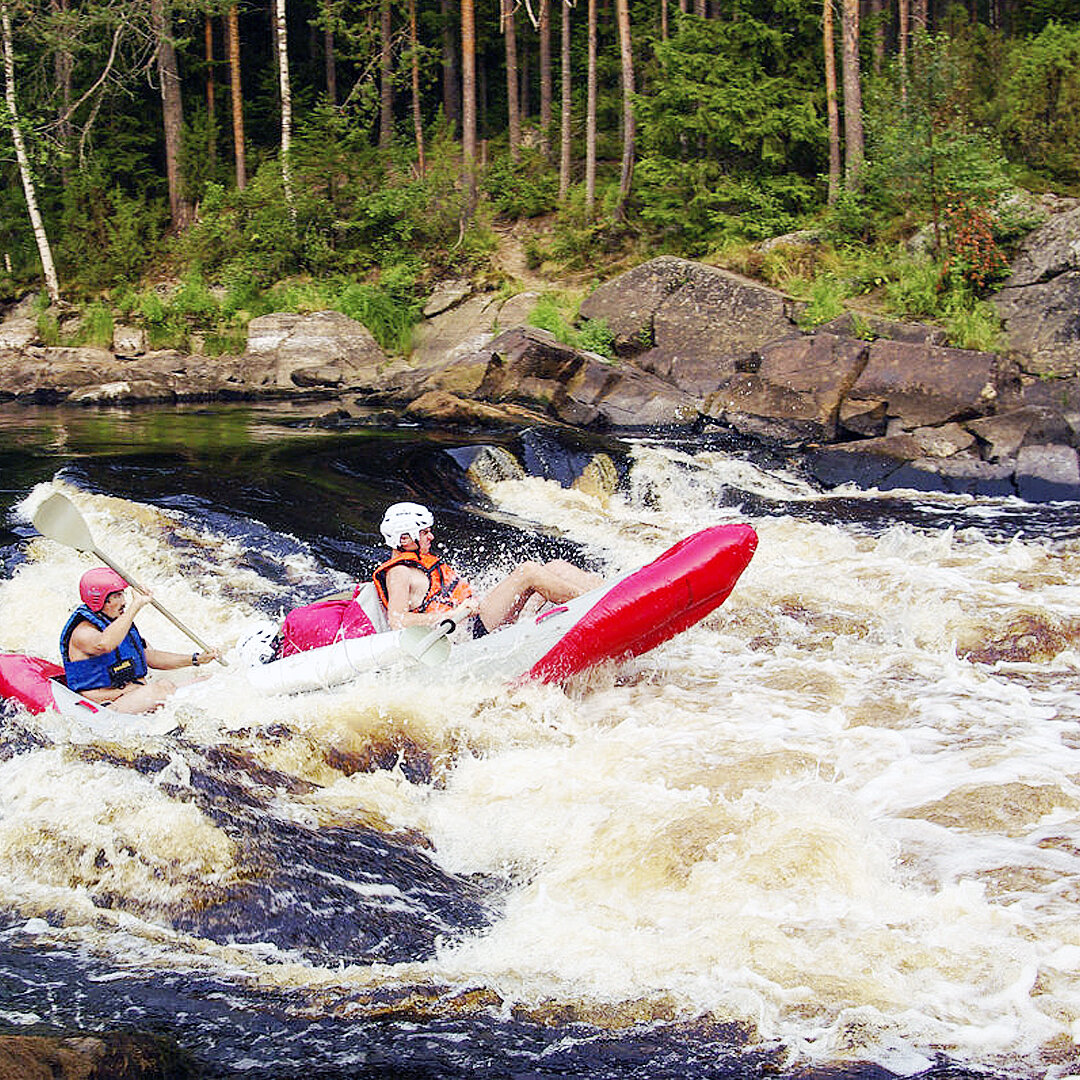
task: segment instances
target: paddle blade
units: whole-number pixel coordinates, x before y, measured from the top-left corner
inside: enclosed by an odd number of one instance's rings
[[[404,654],[426,666],[434,666],[444,663],[450,655],[451,645],[447,638],[445,630],[432,631],[429,627],[416,626],[406,628],[401,632],[400,647]]]
[[[54,493],[44,500],[33,514],[33,523],[42,535],[66,545],[85,552],[93,552],[95,545],[86,523],[77,509],[66,497],[59,493]]]

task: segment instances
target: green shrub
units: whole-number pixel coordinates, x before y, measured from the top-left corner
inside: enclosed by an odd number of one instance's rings
[[[575,321],[580,301],[562,293],[544,293],[538,300],[527,320],[529,325],[548,331],[559,341],[574,348],[594,352],[608,358],[614,357],[614,335],[604,320],[584,319],[575,327]]]
[[[518,162],[514,163],[508,155],[499,158],[488,167],[482,178],[482,185],[496,213],[513,218],[531,218],[554,210],[557,204],[559,182],[557,174],[536,149],[522,148]]]
[[[412,330],[419,317],[421,305],[418,300],[405,301],[384,288],[365,284],[353,284],[345,287],[338,296],[334,305],[337,310],[362,323],[385,351],[400,354],[407,354],[411,347]]]
[[[219,330],[208,333],[204,340],[204,351],[207,356],[214,357],[225,355],[240,355],[244,353],[247,343],[247,335],[246,326],[232,329]]]
[[[994,306],[987,301],[961,298],[946,311],[941,320],[946,330],[950,344],[960,348],[992,352],[1000,349],[1002,342],[1001,324]]]
[[[603,319],[583,319],[578,332],[577,346],[581,349],[597,353],[610,359],[614,357],[614,346],[615,336]]]
[[[892,275],[884,286],[885,300],[891,312],[902,317],[923,318],[932,318],[941,310],[942,296],[941,286],[942,278],[942,264],[936,260],[927,257],[899,259],[893,266]]]
[[[572,324],[573,314],[568,315],[566,298],[560,294],[544,293],[538,299],[527,320],[529,325],[545,330],[564,343],[570,343],[575,333]]]
[[[815,280],[810,287],[809,301],[799,321],[800,329],[809,330],[828,322],[844,313],[846,293],[841,283],[830,275],[823,275]]]
[[[906,76],[896,64],[884,78],[868,80],[864,101],[866,118],[865,208],[876,219],[872,228],[851,229],[858,221],[843,223],[848,211],[841,203],[829,217],[853,236],[886,235],[889,221],[901,222],[901,233],[929,221],[941,222],[949,203],[981,208],[990,214],[992,227],[997,233],[996,213],[1014,189],[997,135],[988,126],[979,122],[978,108],[969,88],[975,75],[971,53],[944,33],[930,35],[923,30],[916,34]]]
[[[1066,26],[1051,20],[1035,38],[1017,40],[1012,43],[1003,87],[1000,94],[1001,128],[1017,159],[1048,174],[1052,179],[1072,183],[1080,181],[1080,26]]]
[[[65,282],[89,293],[127,281],[136,280],[159,250],[168,212],[161,201],[131,194],[111,182],[101,168],[96,165],[74,171],[61,192],[61,221],[54,247],[59,272]]]
[[[53,346],[58,345],[60,340],[59,321],[55,313],[50,310],[38,312],[36,323],[37,336],[45,346]]]
[[[111,306],[100,302],[88,305],[83,312],[79,325],[71,344],[90,346],[101,348],[111,348],[114,330],[114,318]]]

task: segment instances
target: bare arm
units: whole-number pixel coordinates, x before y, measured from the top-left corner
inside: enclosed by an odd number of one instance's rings
[[[420,612],[412,609],[422,603],[426,588],[426,578],[422,573],[407,566],[398,565],[390,568],[386,575],[387,599],[387,617],[391,629],[396,630],[411,626],[435,626],[446,617],[446,611],[434,611]],[[478,607],[478,600],[471,598],[461,606],[467,614],[474,614]]]
[[[81,653],[84,658],[99,656],[117,649],[132,627],[136,615],[151,599],[151,595],[135,592],[131,602],[126,605],[124,611],[103,630],[99,630],[86,620],[80,622],[72,632],[68,651]]]
[[[198,662],[198,666],[209,663],[213,660],[219,658],[220,650],[216,648],[206,651],[198,651],[194,653],[179,653],[147,647],[145,651],[148,666],[155,669],[170,670],[186,667],[193,666],[193,656]]]

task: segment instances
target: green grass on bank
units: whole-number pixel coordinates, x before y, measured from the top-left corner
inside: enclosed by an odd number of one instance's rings
[[[808,239],[805,243],[781,244],[764,251],[758,246],[740,246],[722,253],[715,262],[785,292],[804,303],[800,318],[801,329],[810,330],[851,311],[856,325],[870,313],[900,321],[922,321],[942,326],[951,345],[960,348],[993,351],[1002,346],[1001,323],[992,304],[965,279],[949,271],[947,260],[910,252],[903,244],[868,247],[835,245],[827,240]]]
[[[395,267],[381,273],[376,281],[291,279],[264,289],[253,285],[212,286],[190,273],[177,284],[122,289],[110,298],[90,302],[61,321],[52,309],[38,307],[38,331],[44,344],[110,347],[116,325],[134,326],[145,331],[148,348],[197,351],[208,356],[243,353],[250,319],[272,312],[306,313],[335,309],[365,325],[388,355],[408,355],[414,326],[421,320],[425,287],[411,267]],[[866,318],[871,314],[903,321],[923,321],[943,326],[951,346],[992,351],[1002,346],[1001,326],[992,303],[950,275],[941,260],[902,249],[842,247],[814,240],[801,244],[783,244],[764,250],[754,244],[730,248],[707,260],[778,289],[801,302],[800,327],[808,331],[851,311],[857,331],[872,337]],[[554,287],[540,297],[528,320],[530,325],[547,330],[563,343],[608,357],[614,356],[612,331],[601,321],[579,318],[582,289]]]

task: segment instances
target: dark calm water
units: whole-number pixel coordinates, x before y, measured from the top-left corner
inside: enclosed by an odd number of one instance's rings
[[[0,1030],[153,1028],[176,1036],[209,1077],[479,1077],[1060,1076],[1079,1074],[1080,718],[1077,507],[899,493],[817,492],[792,463],[712,437],[628,441],[319,426],[315,407],[104,410],[0,409],[0,650],[48,654],[86,557],[40,541],[21,507],[55,485],[79,503],[102,547],[136,568],[191,623],[225,645],[245,626],[365,576],[383,555],[377,524],[387,502],[418,498],[436,509],[439,541],[480,581],[521,558],[567,557],[612,573],[642,563],[685,534],[717,521],[751,520],[763,541],[751,567],[722,611],[654,654],[563,686],[510,690],[431,674],[408,686],[255,701],[224,683],[213,709],[176,705],[172,733],[105,742],[11,707],[0,713]],[[498,466],[466,471],[482,446]],[[601,462],[599,486],[570,483]],[[180,648],[163,623],[145,633]]]

